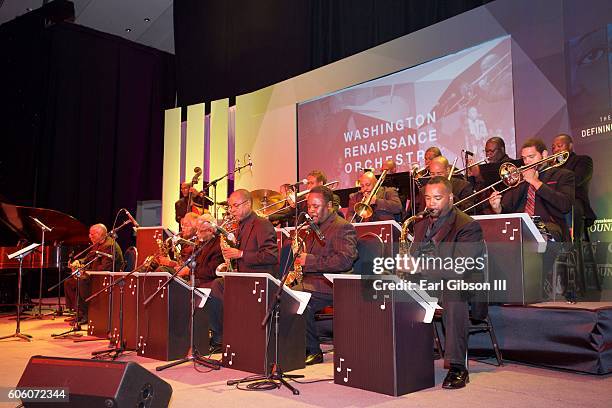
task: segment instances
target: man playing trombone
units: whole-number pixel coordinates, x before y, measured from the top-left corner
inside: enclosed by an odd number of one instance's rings
[[[494,213],[498,214],[503,213],[525,212],[531,216],[539,216],[546,227],[547,231],[555,241],[569,241],[569,227],[565,220],[565,215],[571,211],[574,203],[575,188],[574,183],[574,174],[570,171],[555,167],[554,159],[549,162],[544,161],[549,155],[543,140],[533,138],[526,140],[521,149],[521,156],[525,165],[520,171],[521,176],[525,183],[521,183],[503,194],[495,190],[489,197],[489,202]]]
[[[377,183],[377,177],[371,172],[364,172],[359,179],[360,187],[360,191],[350,194],[349,199],[347,218],[353,222],[390,220],[399,220],[402,210],[402,206],[396,189],[391,187],[385,187]],[[372,210],[372,214],[368,218],[354,217],[355,213],[355,206],[360,203],[364,203],[367,201]]]

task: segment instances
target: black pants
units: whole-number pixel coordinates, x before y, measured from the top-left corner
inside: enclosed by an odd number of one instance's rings
[[[78,309],[79,319],[87,319],[88,315],[88,305],[85,301],[91,294],[91,283],[89,278],[78,279],[79,290]],[[67,308],[76,310],[77,306],[77,278],[71,278],[64,281],[64,290]]]
[[[466,293],[459,291],[444,290],[442,297],[442,302],[443,312],[442,317],[445,330],[445,343],[444,348],[445,366],[452,364],[466,365],[469,324],[469,308]]]
[[[223,332],[223,306],[224,284],[224,278],[218,278],[212,281],[203,283],[196,281],[196,287],[211,288],[211,293],[206,305],[208,312],[209,323],[212,333],[211,344],[222,344]]]
[[[315,323],[315,314],[327,306],[333,306],[333,296],[331,293],[313,292],[308,292],[312,295],[304,313],[306,321],[306,354],[314,354],[321,351],[318,333]]]

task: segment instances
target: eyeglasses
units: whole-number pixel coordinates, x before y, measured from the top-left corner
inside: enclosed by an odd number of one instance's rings
[[[235,209],[235,210],[239,208],[240,206],[250,200],[243,200],[245,201],[235,204],[230,204],[229,207]]]

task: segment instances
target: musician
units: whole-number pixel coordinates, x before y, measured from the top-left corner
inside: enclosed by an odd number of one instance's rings
[[[560,168],[574,171],[575,181],[574,227],[573,230],[574,238],[580,240],[584,237],[588,237],[588,228],[594,224],[596,216],[591,206],[589,198],[589,186],[593,172],[593,162],[592,158],[586,155],[577,155],[573,150],[573,140],[568,134],[559,134],[553,141],[552,148],[553,154],[565,151],[569,152],[569,157],[565,163]]]
[[[221,264],[225,262],[221,250],[219,236],[215,234],[216,230],[213,217],[209,214],[204,214],[197,219],[197,248],[199,252],[195,259],[195,266],[194,270],[196,287],[211,288],[211,293],[207,303],[209,312],[209,322],[212,334],[209,350],[211,354],[220,351],[222,342],[223,318],[223,290],[222,279],[216,276],[216,268]],[[184,267],[179,273],[179,276],[189,276],[190,271],[188,267]]]
[[[397,169],[395,161],[391,159],[387,159],[383,164],[381,168],[381,172],[387,170],[388,173],[386,174],[395,174]]]
[[[175,203],[175,219],[181,226],[181,219],[188,213],[194,211],[198,214],[205,212],[209,201],[206,196],[196,190],[190,182],[183,182],[180,186],[180,197]]]
[[[435,146],[433,146],[428,148],[425,152],[424,156],[425,164],[425,168],[427,168],[428,170],[431,160],[442,155],[442,154],[439,148]]]
[[[199,214],[192,212],[187,212],[180,222],[181,230],[178,236],[186,241],[190,241],[194,240],[197,234],[198,220]],[[181,265],[183,261],[189,257],[193,251],[194,246],[186,243],[182,243],[180,251],[179,259],[171,259],[170,256],[159,257],[158,260],[159,265],[175,269]],[[165,271],[162,267],[159,271]]]
[[[411,255],[415,257],[424,256],[440,257],[443,259],[472,258],[477,266],[477,259],[484,256],[483,234],[480,225],[469,216],[455,207],[451,182],[445,177],[433,176],[424,187],[424,195],[427,208],[432,210],[431,215],[416,223],[414,229],[414,243],[411,247]],[[445,282],[442,297],[443,319],[445,330],[445,365],[449,370],[441,386],[446,389],[455,389],[464,387],[470,379],[466,365],[469,321],[468,302],[472,295],[464,291],[449,290]],[[470,281],[477,281],[476,275],[482,276],[483,271],[476,268],[471,271],[465,271],[460,275],[452,269],[434,270],[420,270],[424,277],[434,280],[462,279]],[[486,316],[486,308],[478,308],[478,318]]]
[[[437,156],[430,161],[429,168],[430,176],[433,177],[439,176],[448,179],[452,167],[444,156]],[[470,183],[459,177],[451,177],[450,181],[452,186],[452,191],[455,202],[461,200],[471,195],[472,193],[472,187]],[[417,200],[417,212],[423,211],[426,207],[426,202],[424,196],[424,192],[425,186],[419,190],[419,196]],[[461,204],[461,208],[468,208],[473,204],[472,200],[468,200]]]
[[[75,261],[70,265],[72,269],[83,267],[87,271],[113,271],[112,253],[114,245],[115,251],[115,271],[119,271],[123,261],[123,254],[121,249],[114,239],[107,235],[107,227],[103,224],[93,224],[89,230],[89,236],[92,246],[91,250],[83,257]],[[89,277],[86,273],[82,273],[81,278],[79,278],[79,308],[78,313],[79,319],[78,324],[86,324],[88,320],[88,304],[83,300],[91,295],[91,285]],[[76,310],[76,303],[77,279],[67,279],[64,283],[64,289],[67,308]],[[90,262],[89,266],[84,266]],[[75,319],[66,319],[69,321]]]
[[[269,220],[257,216],[252,209],[252,202],[251,194],[246,190],[240,189],[233,192],[228,200],[230,214],[238,221],[238,230],[237,234],[238,248],[226,248],[222,250],[224,258],[236,260],[236,269],[241,272],[266,272],[276,276],[278,271],[278,253],[276,233],[272,224]]]
[[[555,241],[569,241],[569,229],[564,216],[570,212],[575,200],[574,185],[575,177],[571,171],[559,168],[551,168],[543,172],[548,165],[544,164],[536,168],[527,169],[522,172],[522,176],[525,182],[501,195],[499,192],[495,191],[490,195],[489,202],[494,213],[504,213],[525,212],[531,216],[540,216],[548,232]],[[548,157],[548,152],[543,141],[535,138],[526,140],[521,149],[521,156],[525,165],[529,165]]]
[[[276,213],[268,217],[269,221],[276,222],[285,223],[289,225],[294,225],[295,209],[295,202],[289,198],[287,206]],[[306,189],[310,191],[313,187],[327,185],[327,177],[321,170],[313,170],[306,176],[307,184]],[[340,210],[341,202],[339,195],[333,194],[333,208],[341,217],[343,216]],[[307,201],[308,193],[304,197],[302,202],[298,204],[298,214],[307,211]],[[288,193],[291,197],[294,194]]]
[[[357,244],[356,231],[353,225],[338,215],[333,209],[333,193],[329,188],[322,186],[316,186],[311,191],[308,198],[308,213],[319,227],[325,238],[324,242],[319,241],[315,234],[311,232],[305,240],[305,251],[294,261],[302,267],[303,274],[302,290],[310,292],[311,296],[305,315],[307,325],[306,344],[306,364],[310,365],[323,362],[323,357],[316,331],[314,317],[315,313],[324,308],[333,304],[332,285],[322,274],[327,273],[343,273],[351,271],[353,263],[357,257]]]
[[[389,220],[399,219],[401,217],[402,205],[396,189],[392,187],[379,186],[381,187],[375,192],[376,196],[371,202],[373,213],[371,217],[367,219],[359,219],[356,216],[355,222]],[[355,214],[354,206],[358,203],[364,200],[364,197],[369,197],[377,181],[376,176],[371,172],[364,172],[359,179],[360,185],[360,191],[350,194],[349,198],[347,218],[352,221]]]

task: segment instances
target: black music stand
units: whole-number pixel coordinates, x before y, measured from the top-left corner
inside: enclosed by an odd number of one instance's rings
[[[283,266],[283,274],[272,302],[260,326],[265,328],[274,316],[275,344],[275,354],[274,363],[268,375],[268,369],[266,366],[266,375],[257,375],[235,380],[228,380],[226,385],[230,386],[245,383],[258,383],[253,389],[258,389],[263,390],[286,387],[295,395],[300,395],[299,390],[288,383],[286,379],[304,378],[304,375],[295,375],[285,374],[279,364],[279,326],[280,306],[281,298],[289,272],[293,255],[288,257],[286,262]],[[298,233],[299,225],[294,232]],[[297,203],[296,205],[296,214],[297,212]]]
[[[190,349],[187,356],[184,358],[162,366],[156,367],[156,371],[160,371],[189,361],[203,365],[213,370],[219,370],[221,365],[220,362],[205,357],[200,354],[195,346],[194,331],[195,299],[194,301],[195,282],[194,267],[196,258],[202,250],[203,246],[198,247],[200,248],[196,248],[182,266],[178,267],[174,273],[152,294],[143,302],[143,306],[147,306],[157,295],[164,288],[177,276],[180,270],[186,266],[190,268],[191,282],[191,314],[190,323],[191,327],[190,338]]]
[[[45,232],[47,231],[51,233],[52,229],[46,225],[36,217],[29,216],[36,224],[41,230],[41,248],[40,268],[39,287],[39,293],[38,312],[36,312],[32,315],[27,318],[31,319],[35,319],[33,318],[41,319],[46,316],[52,316],[53,320],[56,317],[54,312],[46,314],[42,314],[42,305],[43,283],[43,267],[45,259]],[[58,286],[58,300],[59,298],[59,288]],[[61,269],[58,264],[58,269],[62,270]],[[59,299],[58,304],[59,306]]]
[[[193,259],[188,265],[190,272],[191,315],[190,316],[190,347],[187,355],[185,358],[160,366],[156,367],[156,371],[159,371],[179,365],[183,363],[193,361],[195,369],[195,363],[201,364],[214,370],[220,370],[220,363],[202,356],[198,351],[195,345],[194,322],[194,318],[196,310],[195,297],[195,256]],[[205,291],[207,300],[210,295],[210,288]],[[201,248],[193,252],[195,253],[201,251]],[[181,270],[181,267],[177,272]]]
[[[7,336],[0,337],[0,341],[1,340],[14,337],[20,339],[28,341],[32,341],[32,336],[27,334],[20,333],[21,309],[21,298],[22,276],[22,266],[23,258],[28,255],[36,248],[41,245],[37,243],[34,243],[20,250],[8,255],[9,259],[17,258],[19,261],[18,284],[17,291],[18,289],[17,306],[16,329],[15,333]]]

